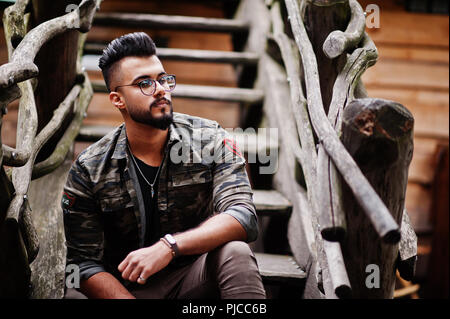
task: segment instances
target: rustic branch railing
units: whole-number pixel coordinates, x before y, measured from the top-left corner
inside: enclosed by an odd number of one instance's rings
[[[314,52],[305,29],[297,2],[292,0],[285,1],[290,18],[290,22],[298,48],[301,53],[301,57],[305,72],[305,81],[307,92],[308,109],[312,124],[318,136],[320,142],[337,167],[343,177],[352,190],[359,203],[364,209],[380,236],[388,243],[397,243],[400,239],[400,232],[399,227],[378,195],[364,176],[358,166],[348,152],[339,139],[325,113],[320,92],[320,83],[317,70],[318,68]]]
[[[39,72],[38,68],[33,62],[41,47],[57,35],[73,29],[85,33],[90,29],[94,15],[100,4],[100,0],[84,0],[79,4],[78,9],[40,24],[26,33],[27,25],[25,12],[30,0],[19,0],[5,10],[4,19],[5,33],[9,54],[9,62],[0,66],[0,99],[1,115],[5,114],[7,104],[20,96],[17,131],[17,140],[15,148],[1,144],[0,163],[4,165],[13,166],[10,181],[5,181],[6,185],[11,182],[15,193],[8,198],[2,198],[2,202],[9,201],[7,211],[0,214],[0,221],[2,236],[18,236],[23,238],[14,249],[19,251],[11,252],[2,245],[0,252],[4,261],[9,253],[18,256],[23,247],[28,263],[20,266],[18,271],[14,273],[17,277],[1,283],[0,291],[3,296],[23,296],[30,293],[27,284],[25,289],[19,290],[12,286],[18,282],[28,282],[30,274],[29,266],[38,254],[39,247],[38,236],[33,225],[33,218],[28,195],[31,179],[52,173],[64,160],[77,135],[93,92],[91,85],[86,73],[81,70],[81,53],[76,46],[72,49],[79,53],[77,71],[79,75],[76,82],[64,100],[54,112],[49,122],[37,134],[38,120],[36,104],[34,97],[35,79]],[[52,155],[42,162],[35,164],[36,157],[41,149],[58,130],[69,115],[73,116],[71,123],[58,143]],[[8,267],[14,267],[16,260],[10,260],[8,264],[0,263],[1,271],[8,277]],[[79,48],[83,45],[85,37],[81,36]],[[9,180],[8,175],[1,176]],[[33,290],[40,290],[38,286]],[[19,228],[19,233],[14,235]]]
[[[360,111],[377,119],[374,123],[360,118],[361,132],[367,126],[374,125],[388,133],[379,135],[374,130],[367,134],[366,145],[373,145],[373,156],[377,158],[375,141],[386,138],[386,143],[393,143],[390,149],[399,165],[388,162],[380,165],[376,174],[365,167],[349,141],[349,136],[353,136],[347,125],[345,133],[346,139],[341,141],[343,134],[343,120],[347,105],[361,105],[367,94],[360,78],[364,71],[376,63],[378,56],[377,49],[365,31],[365,15],[357,0],[337,1],[321,1],[272,0],[266,2],[270,10],[271,30],[268,34],[268,54],[263,53],[259,66],[261,76],[267,83],[265,90],[269,124],[279,127],[281,140],[280,164],[292,168],[288,158],[296,160],[300,166],[306,189],[286,183],[290,175],[283,166],[275,179],[276,187],[292,201],[294,206],[288,233],[289,242],[297,260],[309,273],[308,278],[314,278],[320,291],[328,298],[365,297],[392,297],[395,277],[383,276],[385,288],[376,293],[369,293],[361,287],[365,285],[360,269],[364,272],[366,264],[379,263],[382,272],[394,273],[399,241],[408,242],[409,248],[399,254],[399,259],[413,261],[414,236],[401,238],[399,224],[403,233],[412,234],[409,223],[402,222],[405,184],[410,159],[412,143],[411,137],[413,120],[409,112],[397,103],[369,98],[372,111]],[[314,24],[312,31],[326,32],[334,26],[329,25],[320,31],[320,19],[334,21],[328,16],[337,15],[340,23],[348,16],[347,24],[342,31],[334,29],[326,35],[315,35],[314,49],[306,29],[303,16],[308,8],[308,23]],[[329,76],[332,82],[322,87],[323,80],[318,77],[326,69],[334,69],[335,77]],[[363,254],[350,244],[362,240],[364,245],[373,246]],[[277,97],[282,100],[285,84],[290,93],[290,103],[277,104]],[[315,59],[320,50],[333,62],[327,62],[324,70],[320,70],[323,60]],[[395,118],[391,124],[377,111],[383,109]],[[329,105],[325,105],[322,95],[327,88],[331,88]],[[307,283],[306,297],[319,297],[313,288]],[[394,186],[388,180],[383,184],[374,175],[384,176],[399,183]],[[360,206],[363,217],[354,217]],[[292,136],[292,130],[297,130],[297,137]],[[276,66],[280,59],[284,68]],[[308,245],[300,244],[301,240],[306,240]],[[369,151],[361,144],[360,150]],[[399,127],[403,127],[402,134],[398,132]],[[283,85],[283,73],[287,79]]]

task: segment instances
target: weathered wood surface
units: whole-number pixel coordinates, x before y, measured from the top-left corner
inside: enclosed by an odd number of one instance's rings
[[[285,198],[282,194],[276,191],[270,190],[253,190],[253,198],[258,216],[278,216],[285,215],[289,216],[292,211],[292,205],[289,200]]]
[[[400,104],[388,100],[366,98],[355,100],[345,107],[342,131],[342,140],[347,149],[388,208],[394,220],[400,225],[402,219],[409,166],[413,150],[413,118],[409,111]],[[343,203],[347,216],[347,235],[341,244],[344,257],[354,295],[363,298],[392,298],[394,290],[396,263],[398,255],[398,245],[387,244],[380,239],[371,222],[348,188],[344,187]],[[365,283],[367,275],[366,267],[371,264],[379,266],[380,282],[380,289],[369,289]]]
[[[87,32],[90,28],[93,16],[95,12],[96,4],[96,0],[83,0],[80,4],[80,10],[75,10],[62,16],[50,20],[41,24],[28,32],[14,51],[9,62],[0,67],[0,88],[7,88],[15,84],[37,76],[39,70],[33,61],[43,44],[55,36],[64,32],[69,29],[78,29],[83,32]]]
[[[342,112],[345,106],[355,98],[355,94],[359,84],[362,86],[360,79],[361,74],[369,67],[375,64],[378,56],[376,48],[363,29],[358,38],[361,42],[362,47],[354,50],[337,76],[333,87],[333,91],[328,114],[328,118],[338,135],[341,133]],[[320,147],[318,158],[318,180],[321,198],[319,202],[321,206],[320,221],[322,235],[324,239],[334,241],[339,241],[343,239],[346,227],[345,220],[345,214],[342,208],[342,193],[341,178],[333,162],[326,152]],[[357,11],[358,3],[351,2],[353,9],[352,11]],[[359,14],[358,19],[363,20],[364,15]]]
[[[44,22],[39,20],[39,13],[45,0],[34,3],[36,15],[35,19],[40,24],[24,35],[26,21],[16,18],[23,14],[28,2],[19,0],[16,4],[8,8],[5,12],[4,21],[10,62],[0,66],[0,93],[2,112],[12,97],[17,97],[20,89],[21,98],[19,105],[18,124],[16,148],[2,147],[1,157],[3,162],[4,149],[7,156],[4,163],[14,164],[11,174],[1,176],[3,180],[1,184],[12,191],[8,193],[7,204],[2,212],[1,228],[2,244],[0,252],[0,273],[6,275],[6,279],[1,281],[1,294],[10,297],[29,297],[30,289],[29,284],[31,271],[29,265],[38,255],[39,243],[28,194],[31,177],[37,154],[73,111],[73,104],[78,100],[82,85],[64,81],[70,91],[67,95],[63,94],[61,103],[57,101],[56,108],[49,118],[38,116],[34,92],[37,81],[31,78],[36,76],[38,69],[34,61],[41,47],[56,36],[70,29],[77,29],[82,32],[88,31],[99,0],[82,0],[79,9]],[[69,66],[73,74],[77,74],[77,41],[75,41],[73,60]],[[52,273],[54,267],[38,271],[48,275]],[[62,257],[56,253],[45,255],[47,259]],[[46,79],[41,85],[45,84],[53,88],[50,80]],[[46,238],[51,242],[59,242],[54,238]],[[40,105],[37,109],[42,109],[49,105]],[[50,68],[50,72],[54,72],[53,63]],[[60,58],[66,62],[64,53]],[[41,119],[40,128],[38,132],[38,123]],[[50,194],[59,197],[60,193]],[[80,105],[81,110],[87,105]],[[54,15],[47,10],[46,14]],[[68,152],[65,148],[63,156]],[[54,205],[59,205],[58,199]],[[57,231],[63,231],[61,227]]]
[[[267,114],[268,125],[272,127],[278,127],[281,144],[280,146],[278,170],[274,176],[274,184],[275,188],[288,198],[293,205],[293,210],[288,226],[288,241],[295,259],[302,269],[308,273],[308,281],[313,281],[317,284],[316,273],[311,273],[311,265],[315,265],[318,259],[325,262],[325,256],[319,252],[317,248],[317,234],[313,227],[312,221],[315,217],[312,210],[309,207],[309,202],[307,198],[307,192],[298,184],[293,175],[296,169],[296,163],[300,155],[295,155],[294,152],[300,153],[300,147],[295,127],[294,117],[292,114],[292,109],[285,97],[289,95],[289,89],[284,70],[270,57],[264,54],[261,58],[259,67],[262,83],[267,93],[264,102],[264,109]],[[318,293],[315,297],[320,298],[324,297]],[[319,269],[312,267],[313,271]]]
[[[295,188],[291,188],[288,192],[298,192],[289,196],[296,198],[296,203],[302,215],[309,218],[310,225],[300,222],[294,214],[289,222],[288,233],[289,243],[296,259],[301,263],[306,263],[305,267],[308,271],[308,282],[304,294],[309,298],[322,298],[324,293],[326,298],[336,298],[336,289],[339,285],[334,286],[331,277],[345,277],[345,271],[340,274],[335,273],[341,268],[328,268],[325,248],[320,237],[318,217],[316,174],[317,156],[314,144],[314,139],[301,84],[300,66],[298,62],[299,54],[291,40],[285,35],[280,10],[278,3],[273,3],[271,13],[273,28],[273,37],[280,50],[281,56],[286,67],[287,81],[283,79],[284,71],[269,58],[265,59],[263,68],[267,71],[266,77],[271,78],[276,74],[281,75],[268,84],[268,90],[272,87],[278,93],[274,94],[274,101],[268,110],[275,109],[276,120],[273,125],[280,127],[284,149],[290,149],[292,154],[301,166],[307,190],[302,192]],[[300,235],[305,232],[311,232],[311,244],[308,249],[303,245],[299,245]],[[291,105],[282,107],[278,101],[288,94],[291,98]],[[288,176],[282,176],[285,180],[293,178]],[[300,137],[301,147],[298,143],[297,138]],[[317,289],[318,286],[322,287],[320,293]],[[334,254],[337,258],[340,254]],[[285,91],[290,88],[290,92]],[[294,133],[298,131],[298,135]]]
[[[79,32],[69,29],[64,32],[55,36],[44,43],[35,57],[34,62],[39,70],[37,85],[35,89],[35,101],[38,117],[38,123],[37,132],[39,133],[51,119],[55,110],[69,92],[74,84],[77,73],[76,65],[77,59],[77,51],[73,49],[78,45]],[[32,13],[34,26],[38,26],[45,22],[58,17],[66,13],[66,6],[74,2],[71,0],[60,0],[56,2],[49,0],[34,0]],[[62,122],[61,126],[41,149],[36,157],[36,162],[40,162],[48,157],[54,149],[56,144],[64,132],[71,121],[73,116],[73,112],[71,112]],[[60,71],[55,73],[55,69]]]
[[[401,277],[407,281],[411,281],[414,277],[415,273],[417,258],[417,245],[418,239],[410,220],[407,209],[404,209],[402,217],[401,228],[401,240],[399,244],[399,253],[397,261],[397,268]]]
[[[32,179],[40,177],[52,172],[60,165],[61,165],[69,150],[72,146],[80,130],[82,122],[86,115],[87,108],[93,96],[93,91],[89,80],[88,80],[86,72],[81,76],[84,80],[83,85],[78,97],[74,102],[74,116],[72,120],[62,136],[59,140],[52,154],[43,161],[34,165],[32,172]]]
[[[314,55],[317,61],[318,69],[319,86],[321,95],[321,101],[323,101],[323,108],[327,114],[331,99],[334,82],[340,70],[342,63],[345,63],[345,55],[340,55],[331,60],[324,51],[324,45],[326,49],[328,43],[333,43],[338,31],[343,32],[348,28],[351,17],[351,13],[349,1],[314,1],[301,1],[301,10],[298,6],[297,14],[302,14],[306,32],[313,49]],[[292,24],[294,17],[292,14],[289,0],[285,4],[288,9],[288,13],[291,18],[291,26],[294,28]],[[356,21],[360,18],[355,17]],[[294,29],[294,36],[296,33]]]
[[[278,284],[282,283],[291,285],[302,286],[305,284],[306,274],[291,256],[287,256],[270,254],[259,253],[255,253],[256,258],[261,276],[264,282],[268,284]]]
[[[63,298],[64,292],[64,284],[66,261],[66,251],[63,220],[63,214],[60,203],[63,190],[72,161],[73,152],[68,152],[64,162],[55,170],[53,174],[49,174],[31,182],[29,193],[29,200],[32,211],[34,226],[36,227],[40,244],[40,249],[36,258],[31,265],[31,293],[30,297],[36,299],[59,299]]]
[[[356,0],[350,0],[349,3],[351,16],[345,31],[337,30],[331,32],[327,37],[323,43],[323,51],[328,58],[333,59],[341,55],[348,50],[356,49],[364,34],[365,26],[365,17],[362,8]],[[331,13],[328,11],[327,15]]]
[[[398,243],[400,236],[399,227],[390,214],[388,210],[362,173],[358,166],[339,140],[331,125],[327,119],[324,109],[321,96],[320,87],[320,81],[317,71],[317,63],[312,46],[309,40],[303,23],[297,3],[291,0],[287,0],[286,3],[290,17],[291,25],[297,45],[301,54],[305,75],[307,94],[308,108],[312,123],[320,141],[326,151],[331,158],[346,182],[349,186],[373,224],[379,235],[385,242],[393,244]]]
[[[192,30],[196,30],[216,32],[244,32],[248,31],[248,26],[246,22],[238,20],[213,18],[193,17],[169,15],[144,14],[134,13],[100,13],[95,16],[94,23],[96,25],[117,25],[130,27],[149,28]]]

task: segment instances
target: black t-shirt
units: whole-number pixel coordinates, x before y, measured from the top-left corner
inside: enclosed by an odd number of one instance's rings
[[[149,184],[143,178],[141,173],[137,170],[137,174],[141,190],[144,203],[146,219],[146,223],[145,246],[147,247],[153,244],[158,241],[161,237],[160,230],[160,226],[159,215],[157,207],[158,183],[157,179],[153,187],[154,191],[154,195],[152,200],[151,193],[151,188]],[[148,165],[139,159],[135,157],[137,165],[138,165],[140,170],[145,176],[148,182],[153,183],[158,172],[159,167],[156,167]]]

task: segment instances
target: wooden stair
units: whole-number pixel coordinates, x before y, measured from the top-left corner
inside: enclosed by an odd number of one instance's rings
[[[228,51],[206,50],[183,49],[169,48],[157,48],[156,54],[160,59],[167,60],[175,60],[195,62],[224,63],[251,65],[255,65],[258,61],[259,57],[257,54],[250,52],[238,52]],[[94,43],[86,43],[84,50],[85,54],[101,55],[102,51],[106,46],[106,44]]]
[[[291,256],[278,255],[261,253],[255,253],[255,255],[263,282],[267,284],[273,284],[277,285],[282,284],[286,284],[292,286],[304,286],[306,279],[306,274],[295,261]]]
[[[127,13],[104,13],[98,12],[94,19],[94,25],[110,25],[128,27],[150,28],[159,29],[193,30],[198,31],[237,33],[248,32],[249,28],[247,22],[231,19],[207,18],[169,15],[149,14]]]

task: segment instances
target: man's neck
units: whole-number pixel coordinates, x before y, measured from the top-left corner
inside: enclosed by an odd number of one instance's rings
[[[154,166],[158,166],[160,165],[164,155],[164,148],[168,135],[168,129],[162,130],[143,124],[134,122],[132,125],[126,125],[127,138],[133,155],[149,165]]]

